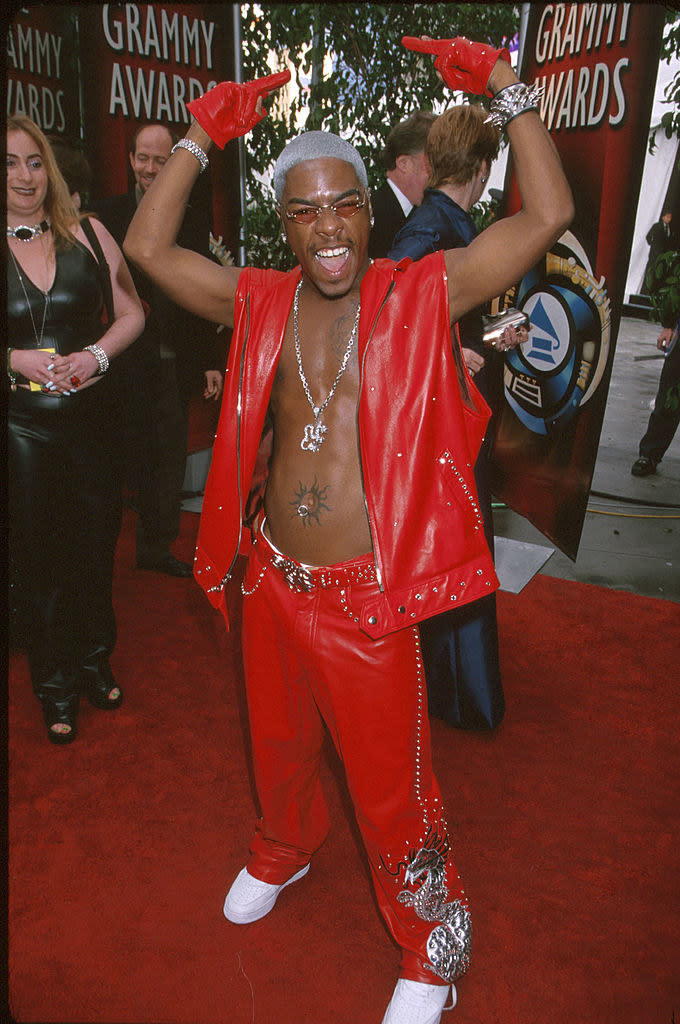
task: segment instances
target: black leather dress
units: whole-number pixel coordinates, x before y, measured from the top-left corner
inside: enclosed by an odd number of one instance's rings
[[[64,701],[81,691],[89,675],[108,671],[108,659],[117,638],[112,599],[113,556],[120,527],[121,511],[119,416],[115,388],[106,375],[93,385],[71,395],[55,396],[21,388],[10,392],[8,416],[10,618],[28,653],[34,691],[41,700]],[[57,248],[55,281],[47,294],[40,291],[20,268],[23,287],[11,256],[7,259],[8,345],[18,349],[54,347],[60,354],[69,354],[97,341],[106,329],[102,323],[103,297],[97,262],[87,248],[78,243],[67,249]],[[42,342],[38,342],[45,312]]]

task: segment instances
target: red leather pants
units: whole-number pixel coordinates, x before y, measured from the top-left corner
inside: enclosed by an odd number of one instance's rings
[[[445,983],[428,968],[427,941],[435,925],[398,900],[409,854],[422,848],[430,825],[447,834],[439,789],[433,774],[424,677],[417,628],[407,628],[374,641],[361,631],[355,619],[362,601],[378,586],[373,581],[293,592],[279,570],[268,564],[273,550],[261,533],[252,551],[243,584],[244,602],[242,637],[255,775],[262,815],[251,848],[248,871],[261,880],[280,884],[305,865],[326,837],[330,823],[318,773],[326,724],[344,764],[347,782],[368,857],[379,907],[402,953],[400,976],[420,982]],[[446,869],[449,899],[461,896],[460,880],[450,860]],[[370,555],[342,565],[357,568],[373,564]]]

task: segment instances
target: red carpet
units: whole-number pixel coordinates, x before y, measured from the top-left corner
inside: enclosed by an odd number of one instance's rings
[[[187,449],[189,454],[212,447],[218,424],[221,402],[207,401],[199,394],[194,394],[190,403],[189,410]]]
[[[116,594],[120,638],[113,665],[126,694],[121,710],[108,714],[83,705],[78,742],[58,749],[47,743],[22,654],[10,661],[9,912],[10,1006],[14,1019],[24,1022],[120,1022],[146,1024],[379,1024],[396,979],[398,955],[377,914],[336,761],[331,757],[326,778],[334,828],[304,881],[283,893],[272,915],[244,929],[226,923],[221,911],[225,891],[245,859],[254,818],[236,630],[230,637],[194,583],[133,570],[131,516],[127,516],[118,552]],[[438,722],[432,724],[436,766],[452,825],[455,857],[471,901],[475,931],[471,973],[459,983],[459,1004],[443,1024],[669,1024],[680,1021],[677,794],[678,752],[677,644],[680,609],[676,604],[539,576],[519,595],[498,596],[507,715],[496,736],[460,733]],[[198,518],[186,513],[176,554],[190,558]]]

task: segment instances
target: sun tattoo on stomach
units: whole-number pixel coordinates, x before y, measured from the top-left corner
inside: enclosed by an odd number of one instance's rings
[[[300,481],[296,490],[294,498],[289,504],[294,508],[290,518],[300,517],[304,528],[314,521],[319,525],[322,512],[332,510],[327,503],[327,496],[328,486],[321,487],[318,483],[315,475],[313,483],[309,486]]]

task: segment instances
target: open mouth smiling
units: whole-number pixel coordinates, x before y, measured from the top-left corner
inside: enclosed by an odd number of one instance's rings
[[[329,273],[336,273],[344,268],[350,254],[350,248],[347,246],[334,246],[332,247],[326,247],[317,251],[314,255],[315,260]]]

